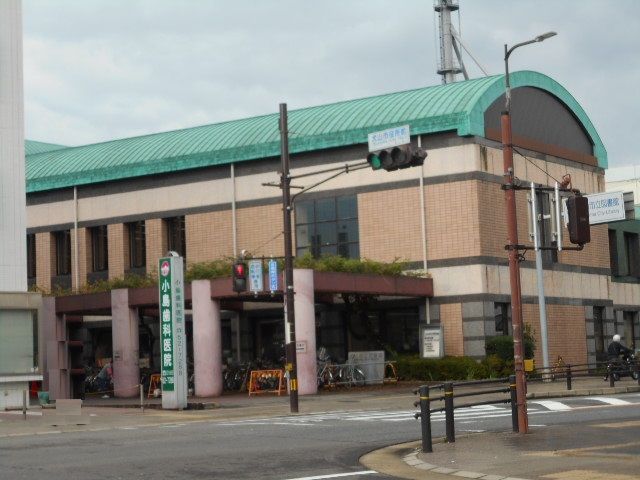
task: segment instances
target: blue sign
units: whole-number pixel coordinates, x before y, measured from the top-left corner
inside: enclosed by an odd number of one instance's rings
[[[269,281],[269,288],[271,292],[278,291],[278,265],[276,260],[272,259],[268,261]]]

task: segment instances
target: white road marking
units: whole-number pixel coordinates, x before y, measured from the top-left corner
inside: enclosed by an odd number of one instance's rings
[[[625,400],[620,399],[611,397],[597,397],[593,396],[595,397],[585,397],[586,399],[591,400],[599,401],[610,405],[628,405],[632,403]]]
[[[534,401],[528,402],[540,405],[552,411],[563,411],[572,410],[572,407],[565,404],[557,401],[547,400],[538,400]]]
[[[342,473],[325,475],[313,476],[293,478],[286,480],[319,480],[337,478],[342,478],[346,477],[355,476],[365,475],[379,473],[373,470],[365,470],[367,471],[362,471]]]

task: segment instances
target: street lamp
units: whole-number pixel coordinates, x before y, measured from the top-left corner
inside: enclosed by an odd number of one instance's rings
[[[504,48],[505,74],[505,94],[506,104],[501,116],[504,172],[504,182],[503,187],[505,191],[506,217],[508,236],[508,249],[512,313],[512,323],[514,346],[514,364],[516,380],[517,407],[518,419],[518,432],[523,433],[528,433],[528,419],[526,405],[526,382],[523,365],[523,325],[521,295],[520,275],[518,253],[519,247],[518,240],[514,175],[512,137],[510,112],[511,94],[509,75],[508,60],[513,51],[519,47],[533,43],[540,42],[557,34],[554,32],[547,32],[532,39],[515,45],[510,48],[505,44]]]

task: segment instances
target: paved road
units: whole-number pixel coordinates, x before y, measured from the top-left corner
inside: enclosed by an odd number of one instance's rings
[[[0,479],[52,480],[133,479],[235,479],[258,478],[262,479],[365,478],[391,478],[368,470],[357,461],[363,454],[384,446],[419,439],[419,424],[413,417],[413,409],[334,411],[302,415],[267,416],[229,421],[223,419],[207,420],[191,423],[176,421],[153,425],[120,424],[109,429],[67,433],[54,433],[0,438]],[[570,424],[595,419],[623,420],[640,418],[640,393],[603,397],[581,397],[529,401],[532,428],[543,428],[547,425]],[[511,427],[510,409],[500,406],[456,410],[456,433],[482,431],[505,431]],[[436,437],[444,435],[443,416],[435,414],[432,432]]]

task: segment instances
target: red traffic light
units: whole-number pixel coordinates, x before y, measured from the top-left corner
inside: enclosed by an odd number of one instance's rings
[[[234,265],[234,274],[235,276],[244,277],[245,275],[245,265],[241,263],[238,263]]]

